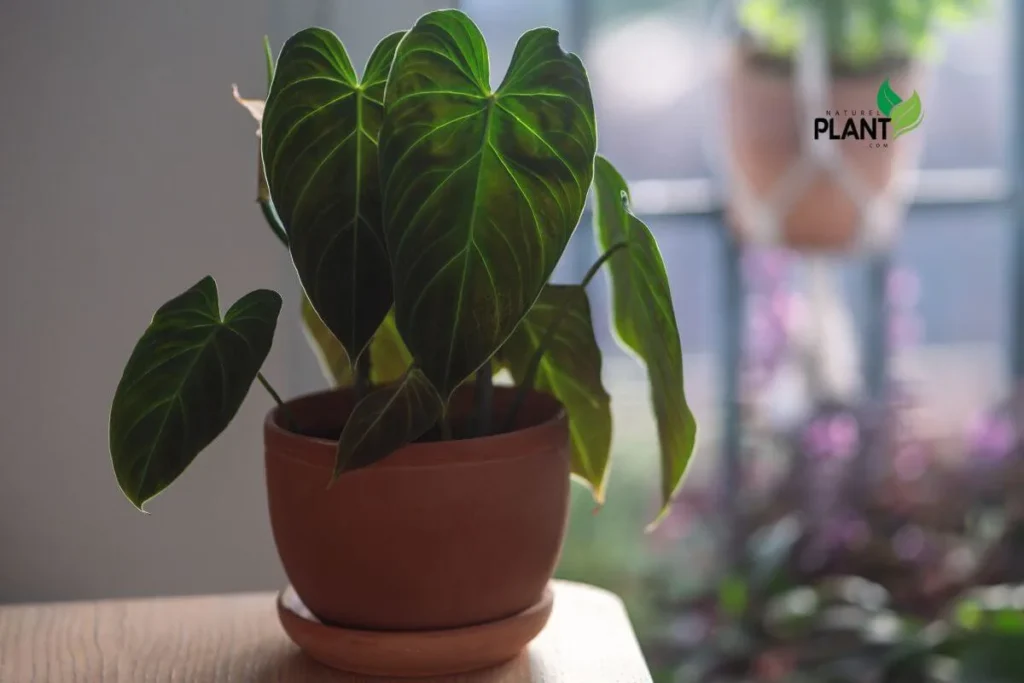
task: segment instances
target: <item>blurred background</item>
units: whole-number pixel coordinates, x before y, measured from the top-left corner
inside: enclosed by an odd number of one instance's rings
[[[1008,0],[426,0],[183,1],[167,3],[0,0],[0,72],[5,126],[0,127],[0,214],[3,218],[3,329],[0,485],[0,602],[275,589],[285,582],[270,537],[264,497],[260,421],[269,401],[254,391],[235,422],[169,493],[141,516],[117,491],[106,448],[106,413],[124,361],[158,303],[211,272],[227,300],[260,285],[291,293],[266,372],[290,396],[324,386],[298,324],[296,278],[255,205],[255,125],[231,98],[231,85],[256,98],[265,90],[260,38],[268,33],[275,50],[292,31],[314,23],[335,29],[360,64],[381,36],[440,6],[460,6],[486,35],[497,81],[521,32],[541,24],[559,28],[565,46],[581,53],[590,72],[600,124],[600,149],[622,169],[633,189],[634,210],[655,230],[669,271],[685,354],[687,393],[702,428],[693,466],[671,516],[653,533],[643,533],[658,506],[657,446],[643,372],[598,324],[616,429],[608,503],[598,513],[584,488],[574,487],[573,515],[559,576],[609,587],[624,598],[656,681],[1024,681],[1024,453],[1017,443],[1023,415],[1015,380],[1024,374],[1024,10]],[[862,140],[814,140],[812,120],[836,109],[877,110],[876,93],[886,79],[905,102],[919,95],[921,126],[881,148]],[[555,277],[576,282],[596,256],[589,229],[579,230]],[[605,291],[591,288],[595,320],[607,319]]]

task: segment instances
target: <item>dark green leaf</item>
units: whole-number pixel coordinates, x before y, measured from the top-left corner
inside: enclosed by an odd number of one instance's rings
[[[291,255],[304,289],[319,316],[353,358],[361,354],[390,308],[392,301],[390,268],[382,231],[377,142],[383,111],[382,104],[389,66],[401,34],[393,34],[382,41],[369,60],[363,80],[359,81],[341,42],[330,31],[314,28],[301,31],[287,41],[280,54],[263,118],[263,161],[274,206],[287,231]]]
[[[991,632],[979,632],[966,639],[960,660],[961,668],[961,680],[967,683],[1018,683],[1024,680],[1024,639],[1020,635]]]
[[[541,358],[534,383],[534,388],[553,394],[567,410],[573,449],[572,472],[592,487],[597,502],[603,502],[611,443],[611,422],[610,399],[603,385],[601,376],[602,356],[595,338],[589,302],[585,291],[581,286],[549,285],[542,290],[541,296],[498,354],[518,384],[522,383],[531,360],[550,326],[557,320],[556,332]]]
[[[257,290],[239,299],[221,319],[216,286],[212,277],[207,277],[159,309],[131,355],[115,393],[110,417],[109,434],[111,455],[118,483],[129,500],[141,509],[145,502],[170,485],[211,441],[224,430],[238,410],[269,351],[281,305],[281,297],[273,291]]]
[[[696,440],[696,422],[686,400],[683,381],[683,364],[678,327],[675,318],[667,275],[657,243],[647,226],[630,212],[628,205],[628,189],[620,174],[606,158],[598,156],[595,166],[595,231],[602,250],[620,241],[629,242],[629,248],[616,254],[608,262],[610,277],[614,328],[620,342],[635,354],[647,368],[661,451],[663,515],[686,471]]]
[[[592,176],[596,139],[593,106],[587,75],[578,57],[561,51],[555,30],[535,29],[521,37],[502,85],[492,94],[486,45],[477,27],[461,12],[446,9],[423,16],[397,49],[386,96],[386,114],[381,136],[381,175],[384,186],[385,231],[395,273],[395,303],[398,329],[424,373],[444,397],[486,361],[515,329],[546,283],[581,215]]]
[[[335,466],[335,478],[345,472],[368,466],[387,456],[398,448],[416,439],[428,430],[441,416],[443,407],[439,395],[424,375],[417,367],[412,367],[398,382],[377,389],[366,396],[355,406],[340,436]]]

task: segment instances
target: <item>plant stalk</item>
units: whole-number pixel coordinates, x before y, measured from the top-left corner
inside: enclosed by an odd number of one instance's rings
[[[503,424],[503,431],[511,431],[515,426],[517,415],[528,393],[533,387],[539,367],[547,348],[555,337],[561,322],[566,316],[567,310],[556,316],[544,332],[536,350],[531,358]],[[592,264],[581,281],[580,286],[585,289],[590,283],[602,267],[616,252],[629,246],[628,242],[622,241],[613,244]]]
[[[442,414],[438,421],[438,425],[440,430],[442,441],[450,441],[453,439],[451,427],[446,414]]]
[[[272,398],[280,409],[288,425],[289,431],[298,432],[297,424],[289,408],[282,399],[280,395],[273,387],[265,377],[262,372],[257,372],[257,378],[266,391]]]
[[[475,389],[476,436],[486,436],[490,434],[492,425],[493,395],[494,391],[492,365],[489,358],[476,372]]]

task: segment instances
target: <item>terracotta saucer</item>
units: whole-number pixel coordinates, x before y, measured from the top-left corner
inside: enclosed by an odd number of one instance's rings
[[[409,678],[452,675],[494,666],[515,658],[547,623],[553,604],[553,593],[549,585],[537,603],[522,612],[501,620],[463,628],[433,631],[367,631],[324,625],[306,608],[292,587],[288,586],[279,594],[277,602],[278,615],[286,633],[307,655],[329,667],[350,673],[366,675]]]

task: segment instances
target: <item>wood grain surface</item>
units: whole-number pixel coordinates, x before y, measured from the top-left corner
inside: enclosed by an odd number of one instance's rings
[[[0,683],[312,683],[366,683],[383,680],[335,673],[308,659],[287,639],[277,620],[273,593],[196,597],[0,606]],[[484,672],[440,679],[454,683],[650,683],[650,677],[621,602],[611,593],[579,584],[556,582],[554,611],[548,626],[523,654],[510,663]]]

